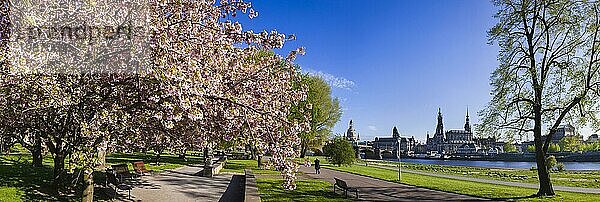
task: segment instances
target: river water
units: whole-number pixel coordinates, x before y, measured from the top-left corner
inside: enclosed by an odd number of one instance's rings
[[[401,159],[402,162],[416,163],[421,164],[449,165],[454,166],[468,166],[475,167],[498,168],[504,168],[525,169],[529,169],[535,166],[535,162],[516,162],[494,161],[476,161],[454,160],[428,159]],[[563,162],[566,170],[600,170],[600,162]],[[398,161],[396,160],[389,160],[392,161]]]

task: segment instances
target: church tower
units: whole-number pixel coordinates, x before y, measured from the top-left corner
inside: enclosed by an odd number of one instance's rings
[[[396,139],[400,138],[400,135],[397,128],[396,129],[396,125],[395,127],[394,125],[392,137]]]
[[[359,140],[359,134],[358,134],[353,126],[353,122],[354,121],[350,120],[349,127],[346,133],[346,139],[353,142]]]
[[[443,126],[443,120],[441,112],[441,108],[438,108],[438,114],[436,132],[434,136],[434,137],[440,135],[442,135],[442,137],[444,133]]]
[[[466,117],[466,121],[464,127],[465,131],[470,132],[471,132],[471,128],[470,124],[469,115],[468,107],[467,106]]]

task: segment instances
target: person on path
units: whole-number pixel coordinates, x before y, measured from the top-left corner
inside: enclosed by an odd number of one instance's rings
[[[320,162],[318,158],[316,159],[315,159],[314,163],[316,174],[320,174]]]

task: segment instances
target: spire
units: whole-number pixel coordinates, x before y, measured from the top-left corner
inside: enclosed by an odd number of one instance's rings
[[[440,134],[443,135],[443,120],[441,112],[441,108],[438,108],[438,121],[436,129],[436,133],[435,133],[436,135]]]
[[[468,106],[467,108],[466,115],[466,120],[465,125],[464,127],[465,131],[471,132],[471,129],[469,117]]]
[[[395,138],[399,138],[400,136],[400,135],[397,128],[395,127],[397,126],[394,126],[393,131],[392,137]]]
[[[355,141],[358,140],[359,136],[358,138],[358,133],[356,131],[353,127],[353,122],[354,121],[350,120],[349,127],[346,133],[346,139],[351,141]]]

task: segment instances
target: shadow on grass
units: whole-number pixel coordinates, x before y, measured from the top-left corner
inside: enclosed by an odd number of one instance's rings
[[[295,190],[284,190],[282,186],[284,180],[266,179],[257,179],[260,195],[261,193],[261,200],[264,201],[350,201],[342,196],[335,193],[331,190],[331,186],[328,182],[316,180],[302,180],[296,181],[297,189]]]
[[[0,187],[13,187],[17,189],[16,193],[8,188],[5,194],[9,194],[11,196],[3,196],[0,192],[0,201],[3,201],[2,197],[8,197],[12,200],[14,198],[19,198],[24,201],[80,201],[83,185],[81,184],[82,179],[77,180],[78,184],[73,187],[71,194],[64,196],[58,196],[56,189],[53,188],[53,159],[47,155],[43,161],[43,167],[35,167],[31,166],[31,154],[15,154],[13,155],[0,155]],[[94,172],[94,177],[95,187],[94,196],[95,200],[110,200],[116,196],[114,189],[106,185],[106,177],[104,172]],[[153,157],[153,155],[133,154],[112,154],[106,157],[107,163],[125,163],[131,166],[131,162],[144,160],[148,157]],[[178,164],[188,164],[201,162],[198,157],[188,158],[188,161],[172,156],[166,155],[161,157],[161,163]],[[76,169],[75,173],[79,173]]]
[[[19,197],[24,201],[71,201],[80,200],[80,198],[73,196],[65,196],[57,197],[56,191],[52,187],[53,170],[51,166],[45,165],[42,167],[34,167],[27,161],[16,161],[15,158],[22,159],[10,154],[9,156],[0,156],[0,186],[7,187],[14,187],[22,191],[22,195]],[[28,157],[24,157],[25,160]]]
[[[509,201],[516,201],[524,199],[540,198],[540,197],[534,194],[528,196],[512,197],[503,197],[495,198],[491,198],[492,200]]]

